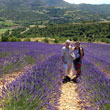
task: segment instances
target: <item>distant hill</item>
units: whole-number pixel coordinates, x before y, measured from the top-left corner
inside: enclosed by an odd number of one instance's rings
[[[73,7],[77,7],[76,8],[81,10],[90,12],[95,13],[97,13],[103,15],[110,15],[110,4],[104,4],[98,5],[84,4],[75,5],[77,4],[73,5]]]
[[[4,6],[6,8],[10,8],[10,9],[23,7],[27,8],[25,7],[29,8],[35,6],[62,6],[62,7],[70,5],[70,4],[62,0],[0,0],[0,6]]]
[[[43,0],[44,3],[50,6],[64,6],[62,7],[67,6],[71,5],[63,0]]]
[[[34,24],[59,24],[70,23],[79,22],[96,21],[105,21],[110,20],[110,4],[95,5],[85,4],[78,4],[80,5],[74,4],[70,4],[66,2],[63,0],[0,0],[0,18],[1,20],[4,19],[12,20],[17,23],[20,24],[27,25],[27,26],[31,24],[33,25]]]

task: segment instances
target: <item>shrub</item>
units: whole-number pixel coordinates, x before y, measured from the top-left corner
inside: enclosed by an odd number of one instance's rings
[[[105,39],[101,39],[101,42],[105,42]]]
[[[9,41],[14,42],[18,41],[17,40],[17,38],[15,37],[11,37],[10,36]]]
[[[54,43],[59,43],[59,39],[57,37],[54,41]]]
[[[9,40],[10,39],[6,36],[2,36],[1,38],[1,42],[8,42]]]
[[[36,42],[39,42],[37,39]]]
[[[75,37],[74,36],[73,41],[78,41],[78,39],[79,38]]]
[[[30,42],[30,38],[25,38],[27,39],[23,39],[25,40],[23,41]]]
[[[19,38],[15,39],[18,41],[16,42],[21,42],[21,39]]]
[[[110,43],[110,40],[108,39],[107,38],[105,42],[107,43]]]
[[[43,40],[45,43],[49,43],[49,42],[48,38],[46,38]]]

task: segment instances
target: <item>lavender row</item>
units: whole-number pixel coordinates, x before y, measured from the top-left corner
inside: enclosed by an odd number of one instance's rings
[[[98,58],[98,59],[102,59],[101,60],[106,62],[110,64],[110,59],[109,61],[110,55],[110,45],[108,44],[104,44],[90,43],[85,43],[81,44],[84,45],[85,49],[86,55],[90,55]]]
[[[61,56],[59,55],[55,55],[47,59],[40,64],[33,66],[31,70],[29,70],[25,71],[24,75],[20,77],[15,81],[14,80],[11,84],[7,85],[7,89],[4,88],[2,93],[3,93],[4,98],[4,102],[0,101],[2,102],[1,106],[5,109],[9,108],[11,110],[20,110],[18,109],[25,110],[57,110],[58,102],[57,102],[59,98],[60,94],[59,87],[60,89],[62,78],[62,71]]]
[[[5,43],[0,43],[0,77],[2,74],[9,73],[10,73],[24,67],[25,66],[29,65],[33,65],[33,64],[42,62],[46,58],[55,54],[57,50],[58,51],[59,51],[57,47],[59,46],[57,45],[51,45],[43,43],[31,42],[18,42],[10,43],[12,42],[9,42]]]
[[[90,43],[84,43],[82,44],[85,48],[84,47],[85,51],[85,58],[83,58],[89,61],[99,68],[102,72],[104,72],[108,75],[110,75],[110,59],[109,61],[110,57],[110,45],[108,44],[104,44]]]
[[[82,76],[80,81],[82,82],[78,84],[79,88],[78,86],[79,90],[79,94],[80,98],[84,101],[85,109],[88,110],[109,110],[110,108],[110,81],[103,72],[100,71],[96,66],[89,62],[85,60],[84,59],[83,69]]]

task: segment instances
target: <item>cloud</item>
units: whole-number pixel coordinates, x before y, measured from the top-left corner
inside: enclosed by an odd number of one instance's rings
[[[64,0],[70,3],[80,4],[81,3],[94,4],[105,4],[103,3],[107,4],[110,4],[110,0],[79,0],[81,1],[75,0]]]

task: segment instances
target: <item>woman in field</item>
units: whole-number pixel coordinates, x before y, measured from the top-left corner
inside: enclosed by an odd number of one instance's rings
[[[76,46],[72,48],[72,50],[75,56],[75,60],[73,60],[73,67],[75,68],[76,72],[76,77],[71,81],[77,82],[77,78],[81,75],[81,69],[82,63],[83,53],[83,49],[84,48],[80,47],[80,42],[76,42],[75,45]]]

